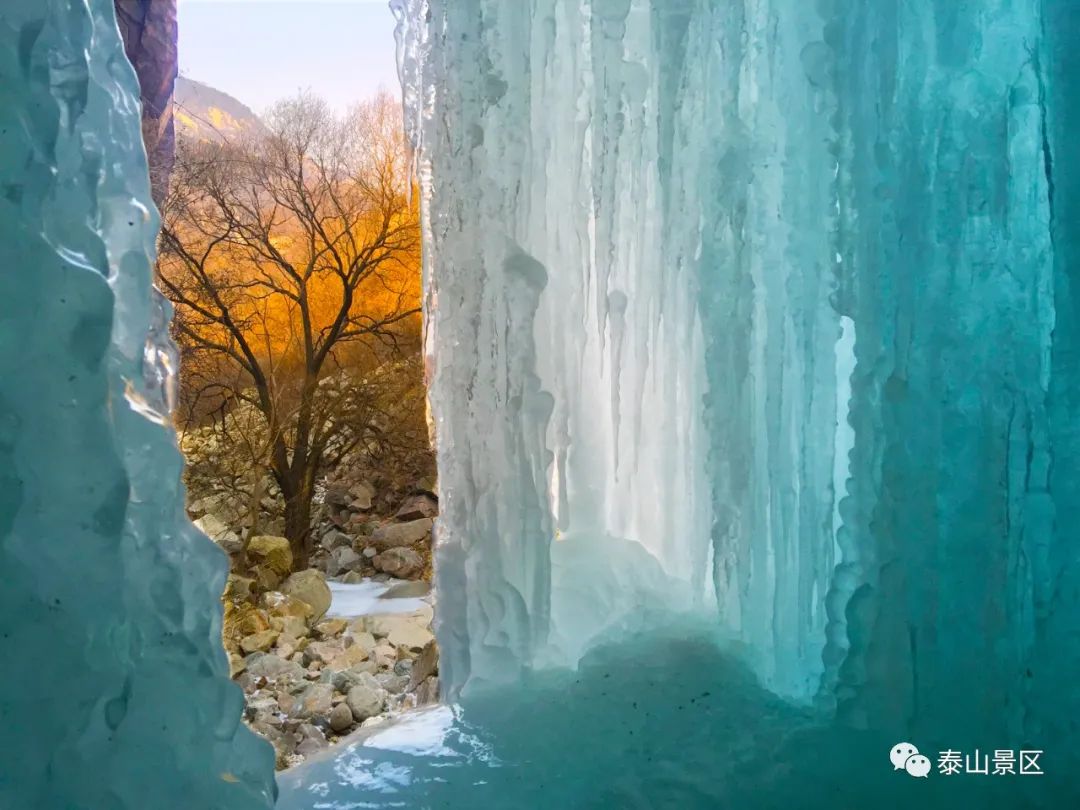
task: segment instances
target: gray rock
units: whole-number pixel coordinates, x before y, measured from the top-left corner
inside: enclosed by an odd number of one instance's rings
[[[354,509],[361,511],[367,511],[371,509],[373,504],[374,491],[371,486],[363,482],[358,482],[349,489],[349,494],[352,498],[351,505]]]
[[[428,677],[437,674],[439,655],[437,642],[433,639],[424,646],[419,655],[412,663],[410,676],[409,691],[416,690]]]
[[[348,620],[341,618],[335,618],[333,619],[326,619],[316,625],[315,630],[323,639],[327,639],[334,638],[341,635],[349,624]]]
[[[344,484],[337,482],[326,487],[325,496],[325,504],[339,507],[348,505],[354,497],[349,492],[347,488]]]
[[[429,517],[409,522],[403,523],[388,524],[380,527],[372,534],[371,540],[378,550],[383,551],[392,548],[409,547],[417,544],[429,537],[434,522]]]
[[[311,724],[303,724],[298,727],[297,732],[302,739],[296,749],[296,753],[306,757],[324,750],[329,747],[329,743],[321,729]]]
[[[328,669],[320,673],[320,679],[331,684],[338,693],[347,694],[354,687],[366,682],[362,676],[367,675],[373,675],[378,668],[374,660],[368,660],[345,670],[336,670]]]
[[[271,681],[296,681],[304,679],[304,669],[297,663],[283,659],[275,655],[258,652],[245,657],[246,674],[255,677],[261,677]]]
[[[316,622],[325,615],[331,605],[331,593],[322,574],[314,568],[294,573],[286,579],[280,590],[284,594],[292,597],[308,605],[312,610],[311,622]]]
[[[376,556],[373,561],[375,568],[382,572],[398,578],[407,579],[420,575],[423,569],[423,560],[417,552],[409,548],[390,548]]]
[[[403,693],[409,684],[409,677],[397,675],[392,672],[382,672],[375,675],[380,686],[388,693],[392,695],[398,695]]]
[[[427,495],[414,495],[407,499],[394,516],[396,520],[403,521],[413,521],[425,518],[435,518],[438,514],[438,505],[436,500]]]
[[[233,531],[219,518],[213,514],[207,514],[195,521],[194,525],[209,537],[228,554],[237,554],[243,550],[243,542],[237,533]]]
[[[428,629],[413,622],[405,621],[392,628],[387,637],[388,642],[397,648],[402,648],[414,651],[420,651],[435,638]]]
[[[425,494],[437,499],[437,483],[436,479],[429,477],[425,477],[414,482],[412,490],[414,494]]]
[[[291,756],[296,750],[296,740],[292,734],[288,734],[266,722],[255,721],[250,723],[250,728],[270,742],[274,749],[276,761],[279,768],[284,767],[287,757]]]
[[[326,564],[326,571],[329,576],[338,576],[344,573],[352,571],[360,565],[362,557],[349,546],[342,546],[334,549],[330,554]]]
[[[327,717],[331,711],[334,692],[332,685],[323,683],[312,683],[300,694],[294,698],[289,712],[290,716],[301,719],[308,719],[318,716]]]
[[[361,584],[365,579],[364,575],[358,571],[349,571],[341,577],[341,581],[346,584]]]
[[[431,590],[431,586],[429,582],[422,580],[406,582],[397,583],[378,596],[378,599],[418,598],[429,594]]]
[[[374,558],[378,554],[378,550],[373,546],[369,546],[364,548],[362,555],[366,558],[370,560]]]
[[[347,703],[340,703],[332,709],[329,718],[330,727],[337,733],[343,733],[353,726],[354,722],[354,718],[352,710]]]
[[[439,702],[439,685],[437,677],[431,676],[424,681],[415,691],[416,698],[418,706],[422,706],[427,704]]]
[[[380,713],[384,707],[386,699],[386,693],[374,677],[365,673],[361,678],[361,682],[351,688],[346,697],[346,702],[357,722],[361,722]]]
[[[307,665],[313,662],[319,662],[325,664],[342,655],[345,651],[345,642],[339,638],[323,641],[311,642],[304,650],[304,660]]]
[[[352,545],[352,541],[350,537],[344,533],[338,530],[331,530],[322,536],[321,541],[321,546],[329,552],[341,547],[347,547]]]

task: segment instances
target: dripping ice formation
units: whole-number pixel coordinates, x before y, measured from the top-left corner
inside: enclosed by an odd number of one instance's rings
[[[1080,10],[1070,0],[934,3],[763,0],[395,1],[409,132],[416,142],[425,214],[429,364],[440,468],[437,577],[443,684],[460,702],[426,725],[427,747],[391,745],[377,731],[360,734],[350,749],[284,779],[283,808],[357,800],[369,806],[530,806],[827,807],[898,801],[898,806],[1056,807],[1077,801],[1080,640],[1080,466],[1078,453],[1077,166],[1069,141],[1078,124]],[[1033,782],[895,778],[885,754],[898,738],[932,749],[1043,748],[1048,776]]]
[[[1077,478],[1068,408],[1078,382],[1072,370],[1069,292],[1072,238],[1058,209],[1069,206],[1070,155],[1059,148],[1076,74],[1066,56],[1076,14],[1055,0],[953,5],[710,2],[706,0],[452,4],[401,0],[402,52],[411,133],[420,139],[426,201],[429,340],[445,514],[439,525],[442,629],[451,686],[513,678],[520,669],[576,661],[599,612],[607,620],[651,607],[706,610],[749,651],[751,666],[771,690],[800,701],[821,700],[859,722],[963,711],[969,685],[945,683],[947,673],[966,672],[1003,705],[1051,662],[1046,643],[1068,658],[1080,652],[1067,626],[1077,611],[1072,533],[1061,529]],[[1040,715],[1034,695],[995,719],[1016,732]],[[598,601],[588,609],[573,600],[579,585]]]
[[[222,553],[190,524],[184,512],[180,454],[167,427],[175,352],[168,338],[168,310],[150,286],[157,222],[142,145],[137,84],[119,39],[112,1],[9,0],[0,11],[0,395],[0,712],[0,807],[33,810],[67,808],[253,810],[274,805],[273,751],[239,723],[244,699],[230,677],[222,644],[220,595],[228,568]]]
[[[965,3],[756,0],[397,0],[408,113],[426,216],[429,347],[443,499],[437,553],[442,675],[455,703],[360,735],[346,749],[282,777],[281,810],[338,807],[957,807],[1069,807],[1080,801],[1077,719],[1080,714],[1080,526],[1077,171],[1070,138],[1080,127],[1080,10],[1072,0],[977,0]],[[3,253],[0,508],[0,685],[0,805],[18,807],[258,808],[273,803],[271,750],[239,726],[241,694],[228,680],[217,604],[225,561],[183,518],[178,454],[166,428],[172,356],[150,286],[154,223],[132,74],[120,47],[110,1],[18,0],[0,11],[0,249]],[[1040,748],[1045,778],[912,778],[893,772],[886,753],[901,738],[927,751]]]

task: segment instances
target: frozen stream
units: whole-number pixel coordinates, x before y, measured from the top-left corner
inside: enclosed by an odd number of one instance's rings
[[[393,581],[381,582],[369,579],[357,584],[349,584],[332,581],[328,582],[332,595],[332,603],[327,615],[332,617],[351,618],[367,615],[390,614],[410,614],[431,605],[430,596],[393,596],[394,592],[406,590],[417,584]]]

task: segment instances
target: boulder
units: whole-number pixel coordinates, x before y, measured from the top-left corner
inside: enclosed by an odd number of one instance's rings
[[[407,649],[413,651],[422,651],[426,645],[434,640],[433,634],[427,629],[413,622],[404,622],[393,628],[386,639],[395,647]]]
[[[353,498],[350,494],[346,485],[339,481],[331,483],[326,486],[324,498],[324,503],[331,507],[340,507],[348,505]]]
[[[264,678],[270,681],[293,682],[304,680],[304,669],[299,664],[284,659],[272,654],[258,652],[247,656],[245,659],[246,673],[251,676]]]
[[[194,522],[195,526],[205,534],[228,554],[237,554],[243,550],[243,543],[238,534],[233,531],[219,518],[212,514],[207,514]]]
[[[305,723],[298,727],[297,732],[301,739],[299,744],[296,749],[296,753],[306,757],[324,750],[329,747],[329,743],[326,738],[322,730],[313,724]]]
[[[352,499],[350,505],[355,509],[362,511],[368,511],[373,507],[374,490],[370,485],[365,482],[359,482],[350,487],[348,492]]]
[[[240,649],[246,654],[257,652],[267,652],[274,644],[277,640],[279,636],[278,632],[271,630],[264,630],[264,631],[246,636],[240,642]]]
[[[282,593],[299,600],[309,606],[312,610],[311,621],[316,622],[325,615],[331,604],[331,592],[322,574],[314,569],[309,569],[291,574],[281,588]]]
[[[334,695],[334,690],[332,684],[322,683],[311,683],[301,693],[295,696],[288,714],[293,717],[300,719],[310,719],[314,717],[327,717],[332,709],[332,699]]]
[[[351,639],[354,646],[359,646],[372,651],[376,645],[376,641],[374,635],[367,630],[367,624],[365,616],[353,621],[345,635]]]
[[[437,499],[437,480],[433,477],[424,477],[413,483],[412,490],[412,494],[425,494]]]
[[[431,586],[429,582],[422,580],[417,581],[403,582],[395,584],[379,595],[379,599],[418,598],[428,595],[431,590]]]
[[[251,599],[253,594],[253,587],[255,583],[252,578],[245,577],[230,573],[228,576],[225,589],[223,594],[223,598],[237,601],[247,601]]]
[[[295,597],[276,591],[272,591],[263,595],[262,600],[263,605],[271,617],[293,617],[302,619],[306,623],[312,620],[313,608],[308,604]]]
[[[237,649],[243,638],[270,629],[269,619],[266,613],[247,602],[236,602],[228,600],[223,603],[223,622],[222,635],[226,647],[230,649]]]
[[[246,662],[241,656],[236,653],[230,651],[228,654],[228,658],[230,669],[230,678],[234,679],[243,674],[246,668]]]
[[[260,719],[260,720],[250,723],[250,728],[262,737],[270,742],[275,752],[275,764],[277,769],[284,769],[289,763],[289,759],[295,751],[295,739],[292,734],[288,734]]]
[[[391,576],[402,579],[408,579],[420,575],[423,570],[423,561],[419,554],[410,548],[391,548],[377,555],[373,560],[373,564],[376,569]]]
[[[409,690],[414,690],[424,682],[429,677],[438,673],[438,661],[439,655],[437,642],[433,639],[424,646],[417,658],[413,661],[410,676]]]
[[[279,632],[282,638],[287,638],[298,639],[306,636],[308,632],[308,627],[305,619],[297,616],[286,615],[284,616],[271,616],[270,621],[271,627]]]
[[[354,551],[351,546],[342,546],[334,549],[329,555],[326,564],[326,572],[328,576],[338,576],[344,573],[351,572],[360,565],[362,557]]]
[[[304,660],[308,662],[318,662],[326,664],[342,655],[345,651],[345,645],[343,640],[338,639],[323,641],[318,641],[310,643],[304,651]],[[337,667],[341,670],[349,667]]]
[[[380,552],[391,548],[408,547],[418,544],[429,537],[433,526],[433,521],[429,517],[404,523],[394,523],[381,526],[371,535],[371,542]]]
[[[386,699],[386,693],[372,675],[365,674],[359,683],[351,688],[346,697],[346,702],[357,722],[362,722],[373,716],[378,715],[383,709]]]
[[[435,518],[438,514],[438,502],[433,498],[424,494],[410,496],[402,505],[395,514],[395,519],[401,521],[413,521],[428,518]]]
[[[392,695],[398,695],[404,692],[409,683],[409,678],[405,676],[400,676],[390,671],[377,673],[375,677],[382,688]]]
[[[338,693],[347,694],[350,689],[364,682],[362,676],[375,674],[377,668],[374,660],[368,660],[343,671],[336,671],[329,668],[320,673],[320,681],[331,684]]]
[[[354,725],[354,718],[352,710],[347,703],[341,703],[333,708],[329,716],[329,721],[331,729],[338,734],[344,733]]]
[[[327,619],[320,622],[316,625],[315,630],[322,638],[326,639],[338,636],[342,634],[348,626],[348,620],[340,618]]]
[[[376,647],[373,653],[373,657],[378,668],[383,669],[391,668],[396,665],[397,657],[397,652],[396,648],[384,639]]]
[[[272,535],[258,535],[249,540],[247,548],[248,559],[256,579],[263,587],[269,589],[275,587],[292,569],[293,559],[289,542],[286,538]]]
[[[327,532],[323,535],[320,542],[323,548],[329,552],[341,547],[351,547],[352,543],[352,539],[344,533],[335,529]]]
[[[355,619],[350,626],[349,633],[354,635],[363,630],[370,632],[376,639],[389,637],[394,630],[409,625],[425,630],[430,627],[434,613],[429,605],[425,605],[410,614],[380,614],[364,616]]]
[[[361,584],[366,578],[358,571],[350,571],[340,578],[344,584]]]
[[[326,665],[333,670],[346,670],[351,668],[366,661],[371,655],[373,648],[371,647],[366,648],[357,644],[348,647],[340,654],[331,659]]]
[[[439,684],[438,679],[434,676],[429,676],[415,691],[417,706],[421,706],[438,702],[439,698]]]

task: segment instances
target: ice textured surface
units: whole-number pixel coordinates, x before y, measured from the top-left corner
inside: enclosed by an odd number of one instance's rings
[[[134,74],[122,51],[111,0],[7,0],[0,11],[0,485],[0,720],[0,807],[24,810],[237,809],[271,808],[274,793],[272,749],[241,726],[242,694],[229,680],[221,633],[220,595],[227,567],[221,551],[194,529],[184,514],[180,456],[167,426],[176,357],[167,333],[168,310],[151,290],[151,265],[158,218],[151,201]]]
[[[359,743],[287,784],[286,808],[321,795],[318,806],[638,807],[1059,806],[1079,800],[1080,632],[1080,351],[1075,294],[1080,196],[1071,135],[1080,129],[1080,7],[1072,0],[978,0],[971,2],[736,0],[396,0],[408,115],[426,207],[429,346],[440,470],[437,570],[444,683],[461,700],[444,736],[450,758]],[[897,738],[931,749],[1045,748],[1047,778],[1035,782],[894,778],[886,754]],[[709,615],[717,636],[692,651],[647,635],[666,611]]]

